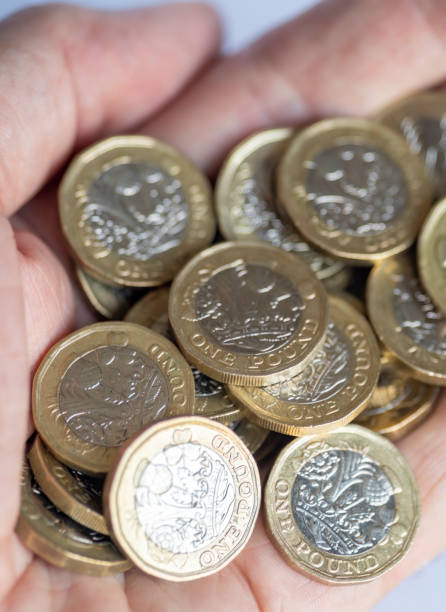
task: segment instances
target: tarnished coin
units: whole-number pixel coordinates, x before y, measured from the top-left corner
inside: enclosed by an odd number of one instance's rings
[[[384,261],[375,267],[370,274],[367,287],[367,307],[370,319],[375,330],[384,346],[410,368],[415,377],[430,384],[446,385],[446,320],[435,307],[419,282],[414,266],[410,258],[402,255]]]
[[[169,316],[177,341],[190,362],[203,372],[219,381],[243,385],[257,385],[278,382],[302,370],[313,357],[323,340],[327,326],[327,298],[324,288],[305,263],[291,254],[273,246],[229,242],[216,245],[195,256],[174,279],[169,299]]]
[[[132,288],[108,285],[99,281],[91,276],[84,270],[80,266],[76,266],[76,275],[81,286],[88,300],[95,310],[104,317],[108,319],[121,319],[140,295],[140,291]]]
[[[216,185],[216,204],[220,231],[227,240],[251,240],[269,243],[299,256],[308,264],[319,279],[330,279],[342,271],[345,266],[342,262],[314,250],[297,232],[291,224],[284,223],[278,213],[276,205],[277,199],[275,181],[276,169],[281,156],[295,131],[290,128],[279,128],[262,131],[248,137],[233,149],[220,171]]]
[[[246,418],[244,418],[239,421],[233,422],[231,429],[235,432],[244,443],[253,455],[257,453],[264,443],[269,435],[270,431],[250,421]]]
[[[42,492],[34,478],[28,463],[26,462],[22,471],[21,502],[19,516],[16,528],[17,534],[25,546],[37,555],[53,565],[77,572],[91,575],[106,576],[127,571],[133,565],[130,561],[124,558],[107,536],[85,527],[74,521],[59,510]]]
[[[116,540],[120,547],[139,569],[149,574],[174,581],[193,580],[219,571],[240,553],[251,535],[259,509],[261,493],[258,469],[252,455],[238,437],[226,426],[204,418],[188,417],[173,419],[157,424],[146,430],[127,446],[115,468],[107,476],[104,492],[106,503],[106,514]]]
[[[378,379],[380,363],[379,349],[372,330],[366,319],[352,306],[338,297],[329,296],[329,318],[328,329],[322,347],[302,372],[282,382],[263,387],[227,385],[230,395],[250,410],[250,419],[264,427],[285,434],[297,436],[328,432],[352,421],[361,411],[370,399]]]
[[[246,409],[229,398],[225,385],[207,376],[192,366],[195,388],[195,408],[194,413],[199,416],[204,416],[225,423],[241,419]],[[168,318],[168,310],[169,288],[160,288],[149,293],[137,302],[126,315],[125,320],[147,326],[171,340],[175,341]]]
[[[155,421],[177,415],[192,414],[194,405],[194,384],[191,369],[176,347],[163,336],[141,326],[125,322],[102,322],[79,329],[54,345],[44,358],[34,378],[33,391],[33,414],[36,428],[45,443],[59,460],[73,468],[93,475],[106,473],[114,459],[120,446],[128,439]]]
[[[429,295],[439,310],[446,316],[446,198],[438,203],[430,212],[422,228],[419,236],[417,245],[418,251],[418,269],[423,284]]]
[[[334,256],[358,262],[372,262],[406,250],[414,241],[418,230],[431,204],[432,190],[421,160],[413,155],[403,138],[386,126],[363,119],[340,118],[321,121],[303,130],[293,139],[279,165],[278,176],[279,196],[288,216],[307,240]]]
[[[439,394],[439,387],[430,385],[418,380],[413,379],[409,370],[399,362],[396,358],[385,352],[381,358],[381,369],[378,384],[367,406],[356,419],[357,423],[389,438],[394,441],[398,440],[417,427],[432,411],[436,400]]]
[[[380,111],[374,118],[396,130],[403,135],[412,151],[423,159],[427,170],[434,182],[437,197],[446,196],[446,94],[437,92],[423,92],[398,101]]]
[[[343,584],[356,583],[372,580],[387,571],[403,558],[410,546],[419,522],[420,510],[419,494],[415,477],[405,459],[391,442],[369,430],[355,425],[349,425],[324,437],[312,436],[296,439],[285,447],[278,457],[272,469],[266,485],[264,499],[267,529],[278,550],[291,566],[323,582]]]
[[[59,191],[59,208],[63,233],[76,257],[91,275],[106,283],[128,286],[143,287],[163,284],[173,277],[187,259],[210,243],[215,233],[215,219],[212,211],[210,186],[202,173],[180,153],[168,145],[148,136],[115,136],[99,142],[82,151],[71,163],[64,176]]]
[[[66,466],[56,459],[45,446],[37,434],[28,453],[28,459],[35,478],[41,490],[58,508],[68,516],[82,525],[104,534],[109,534],[102,510],[102,498],[103,480],[91,477]]]

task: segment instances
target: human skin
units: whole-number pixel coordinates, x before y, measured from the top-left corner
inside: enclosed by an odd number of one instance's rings
[[[343,587],[327,587],[294,571],[283,562],[265,534],[261,517],[244,552],[219,574],[190,583],[168,583],[132,570],[123,577],[102,578],[88,577],[49,566],[26,550],[13,533],[19,507],[19,482],[25,442],[32,428],[29,415],[31,377],[44,352],[61,336],[93,319],[74,281],[70,259],[60,233],[57,216],[55,176],[75,150],[112,133],[140,132],[155,135],[180,148],[205,170],[212,173],[230,147],[251,131],[279,125],[298,124],[327,115],[367,115],[395,98],[426,87],[440,86],[446,78],[446,6],[443,0],[336,0],[323,4],[259,40],[249,48],[230,58],[219,57],[220,34],[217,16],[206,6],[180,4],[123,13],[103,13],[59,5],[24,11],[0,24],[0,500],[0,609],[23,612],[39,610],[184,612],[206,610],[221,612],[229,610],[284,612],[299,610],[358,611],[370,609],[383,595],[445,548],[446,536],[443,526],[446,497],[446,448],[441,434],[446,428],[445,398],[443,394],[433,416],[399,445],[418,477],[422,500],[422,523],[409,554],[399,565],[372,583]]]

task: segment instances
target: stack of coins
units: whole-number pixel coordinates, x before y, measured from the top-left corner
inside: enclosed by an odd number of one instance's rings
[[[261,490],[258,466],[272,467],[264,489],[265,526],[275,546],[291,566],[325,582],[352,583],[373,579],[392,567],[408,550],[420,519],[418,483],[393,442],[418,426],[431,412],[446,377],[445,303],[446,201],[431,203],[445,192],[443,137],[446,97],[430,93],[412,97],[383,110],[372,120],[345,118],[324,120],[299,130],[284,128],[267,130],[248,137],[231,152],[221,168],[215,187],[215,214],[209,182],[183,155],[156,139],[142,136],[118,136],[99,142],[79,154],[69,165],[60,187],[61,226],[76,262],[76,274],[89,302],[107,320],[77,330],[51,347],[36,373],[33,388],[33,413],[37,434],[29,444],[22,485],[22,505],[17,530],[26,545],[49,562],[84,573],[105,575],[135,567],[153,576],[178,581],[197,579],[220,570],[239,554],[251,536],[260,506]],[[217,217],[220,240],[214,241]]]

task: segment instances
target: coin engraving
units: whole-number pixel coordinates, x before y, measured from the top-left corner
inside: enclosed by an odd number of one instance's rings
[[[194,378],[195,389],[195,393],[196,397],[209,397],[213,396],[218,395],[224,392],[224,389],[222,384],[215,380],[202,373],[194,367],[191,367]]]
[[[333,230],[340,230],[352,236],[373,236],[386,230],[388,226],[400,217],[404,209],[408,194],[405,178],[400,168],[391,158],[378,148],[352,144],[329,147],[319,152],[307,165],[307,197],[318,216]]]
[[[105,169],[91,184],[88,190],[88,200],[83,210],[80,223],[87,231],[88,238],[123,257],[127,257],[140,261],[146,261],[178,246],[184,236],[188,215],[188,206],[185,194],[179,180],[154,163],[118,163]]]
[[[310,543],[318,549],[328,553],[349,556],[359,554],[376,546],[388,533],[396,517],[395,497],[392,485],[384,470],[370,458],[356,451],[336,449],[319,453],[304,463],[300,469],[293,484],[291,501],[293,516],[301,531]]]
[[[400,275],[397,279],[392,295],[394,312],[399,325],[404,334],[408,335],[415,344],[422,347],[428,351],[444,356],[446,355],[446,327],[444,318],[437,310],[427,294],[423,290],[417,278]]]
[[[63,376],[59,388],[59,406],[61,416],[76,436],[91,444],[108,447],[119,446],[130,437],[140,431],[146,423],[159,419],[166,413],[168,400],[168,391],[165,379],[159,367],[150,359],[139,351],[123,346],[105,346],[96,348],[84,354],[70,365]]]
[[[282,401],[312,404],[326,400],[338,393],[346,386],[352,375],[353,364],[351,351],[344,335],[331,321],[328,326],[326,336],[322,348],[313,360],[302,372],[288,380],[264,387],[264,390]]]
[[[196,313],[202,327],[215,342],[227,349],[239,353],[265,353],[279,349],[287,343],[298,328],[302,302],[292,283],[284,276],[264,266],[242,263],[236,267],[222,269],[212,276],[200,289],[196,297]]]
[[[135,503],[137,519],[149,539],[162,549],[174,553],[191,553],[206,547],[216,538],[223,534],[230,521],[236,497],[234,480],[230,470],[221,457],[212,449],[202,444],[193,442],[186,442],[167,446],[150,460],[141,472],[136,490]]]

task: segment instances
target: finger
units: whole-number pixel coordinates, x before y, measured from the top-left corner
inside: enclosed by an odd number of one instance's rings
[[[201,4],[175,5],[123,12],[109,13],[59,5],[42,7],[21,12],[0,24],[0,211],[9,215],[36,191],[48,177],[64,160],[74,146],[111,132],[129,130],[171,98],[214,54],[218,45],[218,27],[214,13]]]
[[[335,0],[320,5],[302,16],[270,33],[248,49],[233,57],[220,61],[164,112],[144,126],[143,131],[165,139],[189,154],[196,162],[206,168],[213,168],[232,145],[252,131],[273,126],[303,122],[318,116],[369,113],[390,100],[414,89],[428,87],[446,77],[446,48],[443,41],[446,31],[446,4],[441,0],[422,2],[415,0],[398,0],[389,3],[385,0]]]

